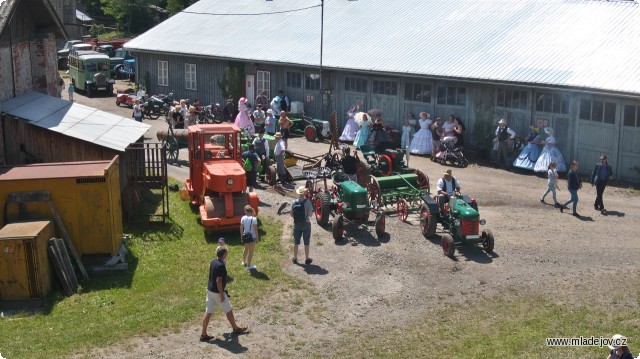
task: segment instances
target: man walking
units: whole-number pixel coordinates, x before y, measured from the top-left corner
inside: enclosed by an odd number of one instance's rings
[[[560,207],[560,211],[564,213],[564,209],[568,209],[568,204],[573,203],[572,211],[572,215],[576,217],[580,217],[576,210],[577,210],[578,196],[578,190],[582,188],[582,184],[578,174],[579,164],[577,161],[572,161],[567,176],[567,187],[571,197]]]
[[[294,241],[294,252],[292,261],[294,264],[298,264],[297,255],[301,237],[303,238],[305,257],[305,264],[310,265],[313,261],[309,256],[309,252],[311,229],[310,217],[313,212],[313,208],[311,202],[306,198],[307,190],[306,186],[301,186],[296,189],[296,193],[298,194],[298,199],[293,202],[292,209],[290,213],[294,221],[294,227],[293,231]]]
[[[509,168],[510,166],[509,160],[510,142],[516,135],[515,132],[506,126],[506,122],[503,118],[498,123],[498,127],[495,132],[495,137],[493,141],[498,143],[496,159],[499,166],[504,161],[504,168]]]
[[[225,290],[227,279],[227,272],[225,263],[228,253],[227,247],[219,246],[216,251],[217,258],[211,261],[209,271],[209,277],[207,289],[206,310],[203,320],[200,341],[205,342],[214,338],[207,334],[207,328],[212,314],[216,306],[220,306],[222,310],[226,313],[227,318],[233,329],[233,333],[239,334],[247,330],[247,326],[237,326],[228,295]]]
[[[612,167],[608,163],[606,155],[602,154],[600,157],[600,163],[596,164],[596,165],[591,175],[591,185],[596,187],[596,193],[597,193],[594,205],[595,210],[605,213],[607,211],[604,207],[602,196],[608,182],[608,180],[612,178],[613,172]]]

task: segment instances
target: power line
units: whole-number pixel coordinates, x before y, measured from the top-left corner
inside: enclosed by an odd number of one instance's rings
[[[257,16],[264,15],[281,14],[286,13],[297,12],[306,10],[319,7],[323,5],[319,4],[303,8],[287,10],[269,12],[255,13],[215,13],[203,12],[186,11],[184,10],[178,12],[182,13],[202,15],[223,16]]]

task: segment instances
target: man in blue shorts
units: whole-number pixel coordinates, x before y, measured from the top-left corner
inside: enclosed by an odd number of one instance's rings
[[[293,230],[294,240],[294,254],[292,260],[294,264],[298,264],[297,255],[301,237],[303,237],[305,257],[306,257],[305,264],[311,264],[312,260],[309,256],[309,252],[311,229],[310,217],[313,212],[311,201],[306,198],[307,190],[306,186],[301,186],[296,189],[299,198],[292,203],[292,209],[290,213],[294,220],[294,226]]]

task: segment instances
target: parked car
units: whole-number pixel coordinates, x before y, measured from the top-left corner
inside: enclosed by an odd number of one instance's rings
[[[105,54],[99,53],[95,51],[76,51],[73,49],[69,56],[69,66],[72,83],[77,91],[85,91],[88,98],[92,96],[99,91],[111,96],[113,93],[114,80],[110,78],[109,57]]]
[[[117,56],[117,50],[112,45],[108,44],[98,46],[97,51],[105,54],[109,56],[110,62],[110,66],[111,78],[115,78],[117,74],[117,68],[122,65],[125,59],[124,57]]]
[[[68,68],[68,56],[73,45],[81,43],[84,43],[80,40],[70,40],[66,42],[65,43],[63,47],[63,48],[57,51],[57,55],[58,67],[59,70],[64,70]]]
[[[136,63],[134,58],[132,58],[124,60],[122,65],[117,67],[116,70],[116,78],[128,78],[130,82],[135,82],[135,71]]]

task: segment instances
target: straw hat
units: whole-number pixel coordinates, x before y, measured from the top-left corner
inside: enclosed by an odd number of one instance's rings
[[[505,124],[505,125],[507,124],[506,120],[502,119],[500,119],[498,123],[499,124]]]
[[[300,186],[296,188],[296,193],[302,195],[302,194],[306,194],[308,191],[308,189],[304,186]]]
[[[449,175],[451,176],[452,174],[452,170],[450,169],[448,169],[444,171],[443,174],[445,175]]]
[[[282,138],[282,134],[280,132],[276,132],[274,136],[277,138]]]

